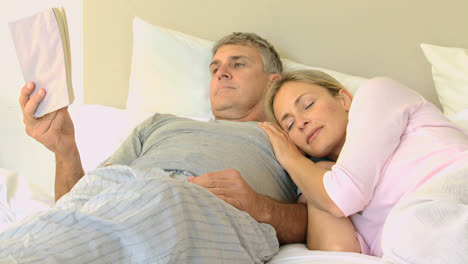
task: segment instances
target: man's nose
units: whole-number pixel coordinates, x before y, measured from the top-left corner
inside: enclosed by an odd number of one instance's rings
[[[219,80],[224,79],[231,79],[231,77],[232,77],[230,72],[228,68],[224,65],[220,67],[216,73],[217,77]]]

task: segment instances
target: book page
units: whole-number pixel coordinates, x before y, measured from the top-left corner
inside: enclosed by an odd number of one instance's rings
[[[68,83],[72,81],[67,79],[67,67],[62,40],[62,35],[55,15],[52,8],[44,11],[34,15],[9,24],[12,37],[16,48],[16,52],[23,74],[25,82],[33,81],[36,85],[34,93],[40,88],[45,89],[46,95],[34,114],[36,118],[64,107],[72,103],[73,97],[69,95]]]
[[[64,48],[64,56],[66,68],[67,84],[68,91],[69,91],[70,100],[72,103],[74,99],[74,95],[72,87],[71,76],[71,58],[70,43],[68,29],[68,25],[65,10],[62,6],[58,8],[53,8],[54,13],[56,17],[61,35],[63,50]]]

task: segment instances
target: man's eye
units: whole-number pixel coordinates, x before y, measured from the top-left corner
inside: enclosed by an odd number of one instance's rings
[[[235,63],[234,66],[237,67],[241,67],[245,65],[242,63]]]
[[[219,70],[216,68],[212,70],[212,74],[217,74],[215,73]]]

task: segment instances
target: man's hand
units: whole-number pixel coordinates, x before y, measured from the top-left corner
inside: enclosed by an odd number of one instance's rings
[[[265,196],[258,194],[250,187],[237,170],[223,170],[225,171],[212,172],[204,174],[198,177],[189,176],[188,181],[189,182],[202,186],[217,196],[238,209],[245,211],[258,222],[271,224],[275,229],[280,244],[304,242],[306,237],[307,209],[305,204],[293,204],[281,203]]]
[[[42,144],[50,150],[55,153],[56,161],[55,194],[55,200],[57,200],[65,194],[69,192],[76,183],[84,174],[84,172],[75,139],[74,125],[66,107],[48,114],[40,118],[35,118],[34,113],[40,103],[46,95],[44,89],[39,89],[35,94],[31,96],[34,90],[34,83],[29,82],[22,88],[19,101],[23,114],[23,120],[27,134]]]
[[[212,172],[204,174],[198,177],[189,177],[187,181],[203,187],[211,192],[221,199],[240,210],[248,212],[253,218],[260,222],[262,219],[262,208],[258,208],[261,203],[259,201],[261,198],[246,182],[241,175],[239,171],[235,170],[224,170],[222,171]]]
[[[42,144],[57,155],[63,156],[67,156],[71,149],[76,147],[73,123],[66,107],[48,114],[40,118],[35,118],[34,113],[40,103],[46,95],[44,89],[39,89],[34,95],[30,96],[34,90],[34,83],[29,82],[22,88],[19,101],[23,114],[23,120],[27,134]]]

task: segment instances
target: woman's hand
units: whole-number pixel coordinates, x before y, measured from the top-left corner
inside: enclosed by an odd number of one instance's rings
[[[259,126],[268,136],[272,145],[275,156],[278,161],[283,167],[287,166],[288,162],[298,156],[304,156],[304,154],[291,140],[287,134],[282,128],[275,124],[270,122],[260,122]]]

